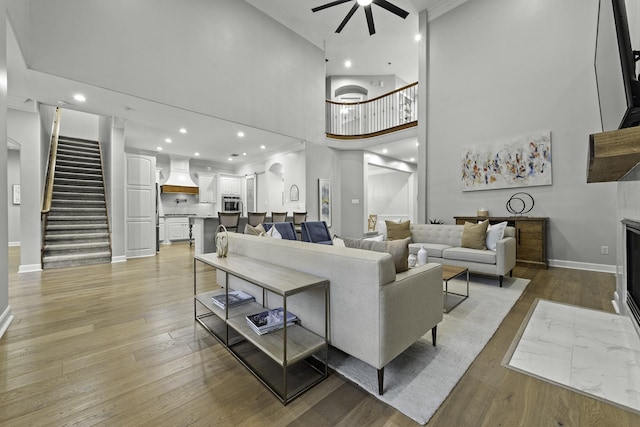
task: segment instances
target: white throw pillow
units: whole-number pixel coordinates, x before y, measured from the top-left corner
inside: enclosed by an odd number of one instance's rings
[[[336,235],[334,235],[332,239],[332,242],[333,246],[341,247],[345,247],[345,244],[343,239]]]
[[[495,251],[497,246],[497,242],[503,238],[504,232],[507,225],[507,221],[488,226],[486,238],[486,245],[487,249]]]
[[[276,228],[274,224],[266,233],[267,236],[278,239],[282,239],[282,236]]]

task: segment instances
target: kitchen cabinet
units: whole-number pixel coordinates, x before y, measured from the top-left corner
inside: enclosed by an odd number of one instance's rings
[[[199,203],[215,203],[217,194],[216,191],[217,186],[214,174],[198,173],[199,199]]]
[[[227,175],[219,174],[219,185],[220,195],[230,195],[241,196],[242,181],[242,177],[240,176]]]
[[[516,229],[516,262],[518,266],[541,268],[547,269],[546,239],[548,218],[544,217],[527,217],[523,216],[515,217],[483,217],[471,216],[469,217],[455,216],[456,224],[463,224],[467,221],[474,223],[488,219],[490,224],[493,224],[505,221]]]
[[[187,216],[183,217],[171,217],[166,219],[166,225],[168,234],[168,238],[170,241],[185,240],[189,240],[189,220]]]

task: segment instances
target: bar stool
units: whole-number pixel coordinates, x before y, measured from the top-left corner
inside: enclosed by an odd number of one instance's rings
[[[240,216],[240,212],[218,212],[219,222],[220,224],[225,226],[228,231],[233,231],[237,232],[239,223]]]
[[[271,215],[272,218],[272,222],[286,222],[287,213],[286,211],[284,212],[272,212]]]
[[[266,216],[266,212],[247,212],[248,218],[248,224],[254,227],[264,222]]]
[[[301,223],[306,221],[307,213],[308,212],[293,212],[293,222],[297,235],[301,235]]]

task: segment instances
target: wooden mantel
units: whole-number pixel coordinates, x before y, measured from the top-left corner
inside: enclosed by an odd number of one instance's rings
[[[589,135],[589,159],[587,179],[587,183],[598,182],[607,182],[616,181],[620,179],[640,162],[640,127],[633,127],[612,131]]]

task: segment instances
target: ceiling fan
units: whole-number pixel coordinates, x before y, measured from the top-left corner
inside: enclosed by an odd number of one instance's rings
[[[371,35],[375,34],[375,28],[371,6],[372,3],[377,5],[398,16],[404,19],[408,16],[408,12],[393,4],[385,0],[356,0],[353,6],[347,14],[336,30],[336,33],[340,33],[345,26],[360,6],[364,7],[370,36]],[[316,12],[344,3],[354,0],[337,0],[314,8],[312,8],[312,12]]]

